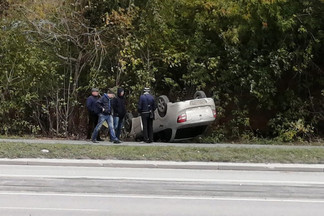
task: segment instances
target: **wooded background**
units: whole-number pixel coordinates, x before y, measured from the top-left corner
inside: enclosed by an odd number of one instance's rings
[[[218,119],[206,135],[217,141],[231,140],[256,137],[275,138],[281,141],[310,140],[324,136],[324,0],[318,0],[92,0],[0,0],[0,134],[12,135],[37,134],[48,136],[84,136],[87,119],[85,101],[92,87],[98,87],[104,92],[108,87],[121,86],[126,89],[129,111],[135,111],[136,103],[144,86],[151,86],[156,96],[166,94],[173,102],[192,98],[196,90],[204,90],[208,96],[213,97],[217,105]]]

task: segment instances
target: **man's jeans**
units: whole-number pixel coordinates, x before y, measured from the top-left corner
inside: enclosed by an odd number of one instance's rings
[[[123,123],[123,118],[115,117],[114,118],[114,127],[117,139],[120,139],[120,136]]]
[[[113,123],[113,116],[111,115],[106,115],[100,114],[99,116],[99,120],[97,125],[92,135],[92,140],[96,140],[98,133],[99,132],[101,128],[103,123],[106,121],[109,127],[110,135],[110,139],[111,141],[115,141],[119,139],[116,137],[114,128]]]

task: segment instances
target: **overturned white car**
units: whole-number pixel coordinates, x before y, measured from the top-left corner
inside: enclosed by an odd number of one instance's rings
[[[157,108],[155,112],[155,119],[153,122],[154,141],[172,142],[185,140],[193,138],[203,133],[206,129],[216,118],[216,112],[214,100],[211,98],[207,98],[205,93],[202,90],[195,93],[193,100],[182,101],[174,103],[170,102],[167,96],[163,95],[157,98]],[[132,114],[128,113],[125,120],[125,128],[128,134],[135,138],[137,140],[141,139],[143,129],[141,117],[133,117]]]

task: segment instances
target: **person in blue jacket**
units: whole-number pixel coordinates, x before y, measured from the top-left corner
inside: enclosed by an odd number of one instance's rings
[[[156,108],[155,105],[155,101],[154,97],[150,94],[150,89],[148,88],[144,88],[144,92],[140,97],[138,105],[138,112],[141,116],[143,127],[143,132],[144,142],[148,143],[152,143],[153,141],[153,128],[154,112]]]
[[[98,142],[96,139],[98,133],[101,128],[103,123],[106,121],[109,127],[110,136],[110,140],[115,143],[121,143],[121,141],[116,137],[114,128],[113,123],[113,106],[112,101],[115,95],[114,92],[109,89],[106,95],[106,92],[99,100],[98,98],[97,104],[100,111],[98,124],[97,125],[92,135],[92,142],[96,143]]]
[[[123,120],[126,114],[126,101],[124,96],[125,92],[123,88],[118,88],[117,92],[117,96],[113,99],[114,117],[114,127],[116,135],[117,138],[120,139],[120,135],[122,126],[123,124]]]
[[[99,89],[95,88],[93,88],[91,92],[91,96],[88,97],[86,101],[86,105],[88,112],[88,117],[89,121],[88,122],[87,139],[91,139],[91,134],[94,129],[98,123],[98,116],[100,112],[100,111],[98,108],[96,103],[99,98]],[[97,140],[99,141],[103,141],[100,137],[100,133],[98,133]]]

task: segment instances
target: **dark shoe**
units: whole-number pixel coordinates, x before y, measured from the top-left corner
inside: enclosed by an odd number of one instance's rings
[[[152,141],[148,140],[146,140],[145,143],[152,143]]]
[[[123,143],[119,140],[116,140],[112,143],[118,144]]]
[[[100,143],[96,140],[90,140],[94,143]]]
[[[104,141],[104,139],[98,138],[97,141]]]

